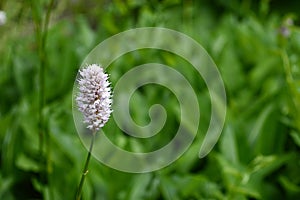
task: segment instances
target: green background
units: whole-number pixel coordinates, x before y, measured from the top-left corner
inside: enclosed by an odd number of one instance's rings
[[[171,53],[155,50],[140,50],[124,55],[107,68],[113,87],[123,74],[134,66],[150,62],[156,62],[168,65],[177,70],[187,78],[197,93],[201,115],[200,127],[196,139],[188,150],[181,158],[164,169],[150,173],[138,174],[123,173],[109,168],[92,158],[87,178],[83,190],[83,199],[110,199],[114,200],[167,199],[173,200],[194,199],[300,199],[300,56],[299,1],[245,0],[185,0],[103,0],[97,1],[69,0],[65,1],[37,0],[20,1],[16,0],[1,0],[0,9],[7,13],[7,21],[0,29],[0,199],[74,199],[87,153],[76,132],[72,114],[72,91],[77,72],[85,57],[97,44],[109,37],[122,31],[138,27],[166,27],[184,33],[198,41],[209,53],[218,67],[225,84],[227,97],[227,113],[225,125],[220,139],[210,154],[202,159],[197,158],[201,140],[207,128],[210,117],[210,101],[207,89],[201,77],[188,62]],[[168,114],[168,120],[161,132],[153,138],[137,139],[126,136],[116,125],[112,117],[103,130],[115,144],[124,149],[137,152],[147,152],[166,145],[174,135],[180,123],[179,105],[174,95],[164,87],[151,85],[147,85],[136,91],[131,100],[130,107],[132,118],[139,124],[144,125],[149,122],[148,109],[155,103],[163,104]]]

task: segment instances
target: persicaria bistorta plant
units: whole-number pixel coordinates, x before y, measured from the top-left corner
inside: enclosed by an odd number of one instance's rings
[[[83,121],[87,126],[88,129],[92,130],[93,136],[85,165],[79,186],[77,190],[76,197],[77,200],[80,200],[83,186],[84,180],[88,172],[88,167],[93,145],[94,140],[96,132],[106,124],[112,112],[111,106],[112,104],[112,94],[110,84],[108,80],[108,76],[100,65],[95,64],[91,64],[84,68],[79,71],[80,78],[78,80],[78,87],[79,91],[76,97],[76,100],[79,111],[83,114]]]

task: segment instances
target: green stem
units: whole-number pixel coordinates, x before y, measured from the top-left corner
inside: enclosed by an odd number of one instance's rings
[[[87,158],[85,164],[83,172],[81,178],[79,186],[77,190],[76,196],[76,200],[80,200],[81,198],[82,190],[85,178],[87,176],[88,172],[88,168],[91,155],[93,147],[93,145],[95,137],[95,132],[93,132],[93,134],[89,150]]]
[[[45,21],[43,25],[43,32],[41,40],[41,67],[40,71],[41,71],[40,77],[41,91],[41,100],[40,105],[42,109],[43,109],[45,102],[45,71],[47,64],[46,44],[47,40],[48,32],[48,27],[50,19],[51,13],[51,11],[54,5],[54,0],[51,0],[48,6],[45,18]],[[46,149],[46,172],[48,184],[50,186],[50,175],[52,170],[51,163],[51,158],[50,149],[51,151],[50,144],[50,137],[49,133],[46,129],[45,126],[44,121],[42,121],[42,129],[45,135]],[[50,188],[49,195],[50,195],[50,199],[54,199],[52,198],[52,192],[51,187],[48,188]],[[43,115],[41,115],[42,119],[43,120]]]
[[[38,92],[39,96],[38,97],[38,124],[39,146],[39,153],[41,158],[44,158],[44,152],[43,154],[44,146],[44,142],[46,149],[46,174],[41,173],[41,179],[45,179],[49,186],[50,184],[50,175],[51,171],[50,144],[50,136],[48,131],[46,130],[44,118],[43,111],[45,104],[45,70],[47,66],[46,41],[47,43],[48,27],[49,23],[52,9],[54,5],[54,0],[51,0],[48,6],[46,13],[44,23],[42,18],[39,14],[39,5],[37,1],[32,0],[31,5],[33,9],[33,17],[35,24],[35,28],[38,51],[39,60],[38,75],[38,81],[39,85]],[[52,195],[51,188],[49,194],[51,199]]]
[[[42,51],[41,49],[42,45],[41,43],[42,39],[42,34],[41,19],[38,13],[38,6],[34,0],[31,1],[32,12],[32,16],[34,20],[35,27],[36,43],[37,41],[38,54],[40,61],[38,68],[38,80],[39,84],[38,93],[39,94],[38,99],[38,126],[39,146],[39,152],[41,159],[43,156],[43,146],[44,141],[43,132],[43,122],[42,107],[43,109],[42,91],[40,83],[42,79],[41,77],[42,73],[41,67],[42,69],[42,63],[41,59]]]
[[[297,92],[293,84],[294,80],[292,75],[292,71],[290,63],[287,52],[284,50],[283,49],[281,53],[282,57],[284,70],[285,71],[286,81],[288,85],[290,93],[291,93],[293,102],[296,110],[298,110],[299,106],[299,101],[298,103],[294,97],[296,96]]]

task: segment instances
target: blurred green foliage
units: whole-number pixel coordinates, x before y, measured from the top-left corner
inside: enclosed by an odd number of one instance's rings
[[[192,37],[205,47],[218,66],[226,86],[228,108],[225,126],[219,142],[208,156],[202,159],[197,158],[202,136],[207,128],[210,117],[210,103],[208,92],[202,79],[188,63],[174,55],[165,52],[142,50],[128,54],[114,62],[108,69],[113,86],[119,77],[134,65],[150,62],[158,62],[172,66],[186,76],[197,93],[201,111],[201,122],[198,137],[189,149],[180,159],[164,169],[152,173],[138,174],[123,173],[107,167],[92,159],[88,176],[84,186],[83,199],[173,199],[300,199],[300,33],[298,15],[300,5],[299,1],[259,0],[255,1],[247,0],[181,0],[118,0],[82,1],[78,0],[54,1],[54,5],[49,9],[49,0],[13,1],[0,1],[0,9],[7,13],[7,22],[0,27],[0,145],[1,151],[0,170],[0,199],[73,199],[87,152],[81,143],[75,129],[72,114],[72,88],[79,66],[91,49],[100,42],[112,35],[131,28],[149,26],[160,26],[180,31]],[[135,151],[147,151],[155,149],[166,144],[178,127],[179,120],[177,99],[166,88],[154,86],[145,86],[135,93],[131,101],[132,116],[137,123],[144,124],[149,122],[148,109],[153,103],[162,103],[168,112],[168,122],[154,142],[149,139],[145,140],[126,137],[111,119],[104,129],[113,142],[123,148]],[[49,137],[43,139],[45,144],[39,150],[39,99],[40,91],[39,70],[41,66],[46,70],[43,90],[45,101],[43,106],[44,128]],[[41,62],[41,36],[47,33],[44,49],[44,62]],[[49,28],[43,30],[47,9],[51,12]]]

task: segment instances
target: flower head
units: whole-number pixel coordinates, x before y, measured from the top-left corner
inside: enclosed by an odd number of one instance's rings
[[[108,120],[112,111],[111,107],[112,101],[112,96],[110,84],[108,80],[108,75],[104,72],[102,67],[96,64],[92,64],[84,68],[79,71],[80,77],[78,81],[79,87],[79,92],[76,98],[77,103],[79,111],[83,114],[84,118],[84,122],[89,126],[86,127],[94,131],[98,130],[103,127]]]
[[[0,10],[0,26],[5,24],[6,22],[6,13],[4,11]]]

